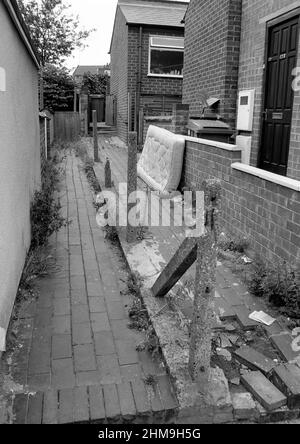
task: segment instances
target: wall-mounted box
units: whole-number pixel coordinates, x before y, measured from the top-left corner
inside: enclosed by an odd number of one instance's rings
[[[237,126],[237,130],[242,131],[247,131],[251,132],[253,128],[254,103],[255,101],[255,90],[247,90],[245,91],[240,91],[239,94],[238,109]]]

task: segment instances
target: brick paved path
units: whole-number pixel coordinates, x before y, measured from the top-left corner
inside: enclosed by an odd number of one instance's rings
[[[21,346],[12,369],[13,380],[25,387],[16,398],[13,406],[16,423],[62,423],[102,421],[134,420],[147,417],[151,421],[164,420],[166,411],[175,408],[177,404],[171,395],[169,382],[164,369],[158,362],[154,362],[148,352],[136,352],[136,345],[143,340],[143,335],[131,330],[127,327],[129,320],[126,308],[131,300],[126,291],[126,272],[124,263],[116,250],[104,237],[104,231],[97,227],[91,192],[85,176],[79,167],[79,160],[70,154],[66,162],[66,181],[60,196],[64,216],[72,220],[71,226],[60,231],[52,242],[52,251],[59,267],[57,272],[39,283],[40,297],[21,314],[19,335]],[[144,377],[149,374],[158,376],[158,383],[154,390],[144,385]]]

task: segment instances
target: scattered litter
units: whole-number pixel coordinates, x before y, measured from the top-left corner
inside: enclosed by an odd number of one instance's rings
[[[234,378],[230,380],[230,383],[233,385],[239,386],[240,384],[240,378]]]
[[[225,334],[221,334],[220,336],[220,340],[221,348],[223,348],[223,349],[232,347],[232,344],[230,340]]]
[[[298,328],[294,328],[294,330],[292,332],[292,336],[295,337],[299,336],[300,334],[300,327],[296,327]]]
[[[249,315],[249,318],[257,322],[264,324],[268,326],[271,326],[276,320],[264,312],[262,311],[254,311],[253,313]]]
[[[232,344],[232,345],[236,345],[240,338],[238,335],[236,335],[230,334],[232,335],[228,335],[228,338]]]
[[[240,258],[243,260],[245,264],[252,264],[253,262],[250,258],[245,255]]]
[[[217,355],[224,358],[228,361],[231,362],[232,360],[232,355],[229,351],[225,349],[217,348]]]
[[[227,330],[225,331],[231,332],[235,332],[236,330],[236,326],[235,328],[232,324],[228,324],[229,325],[226,325],[225,329]]]

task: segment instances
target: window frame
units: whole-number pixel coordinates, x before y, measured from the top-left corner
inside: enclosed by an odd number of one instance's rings
[[[152,43],[152,39],[155,38],[183,39],[184,42],[184,37],[180,37],[167,35],[150,35],[149,38],[148,62],[148,77],[164,78],[168,78],[183,79],[183,73],[182,75],[162,74],[157,74],[151,73],[151,50],[159,48],[168,51],[180,52],[184,54],[184,46],[183,48],[179,47],[173,47],[161,45],[157,45],[153,46]]]

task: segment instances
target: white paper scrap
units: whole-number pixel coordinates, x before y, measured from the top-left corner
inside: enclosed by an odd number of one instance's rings
[[[267,326],[271,326],[276,320],[264,312],[262,311],[256,312],[258,311],[254,311],[253,313],[249,315],[249,318],[255,321],[266,325]]]

